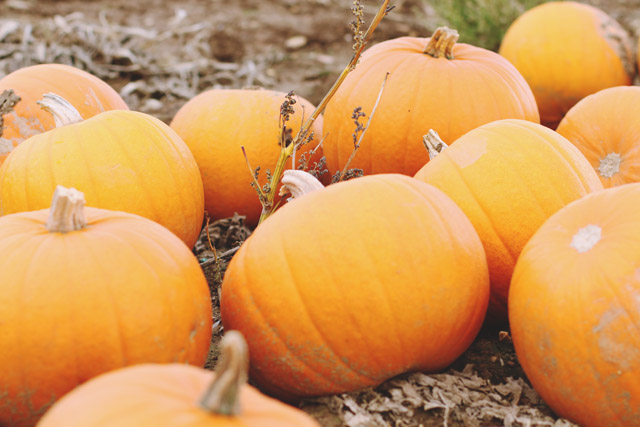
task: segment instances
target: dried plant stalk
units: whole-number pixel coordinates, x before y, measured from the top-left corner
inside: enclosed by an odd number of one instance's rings
[[[295,150],[299,148],[302,144],[310,140],[310,131],[314,123],[326,107],[329,102],[345,79],[349,72],[353,70],[357,64],[362,53],[376,28],[383,18],[392,8],[388,7],[390,0],[384,0],[370,25],[364,35],[360,35],[360,25],[356,25],[357,33],[353,36],[357,38],[354,47],[354,53],[349,63],[344,69],[336,81],[304,124],[300,130],[290,143],[282,143],[284,140],[282,133],[280,141],[281,148],[275,169],[272,174],[267,185],[268,191],[262,201],[263,209],[259,220],[259,224],[274,212],[274,202],[278,186],[282,177],[287,162]],[[359,10],[356,6],[360,3],[358,1],[355,7],[351,9],[355,12]],[[356,15],[356,19],[361,19],[360,15]],[[282,126],[283,132],[286,130],[286,126]],[[286,119],[282,122],[286,123]]]

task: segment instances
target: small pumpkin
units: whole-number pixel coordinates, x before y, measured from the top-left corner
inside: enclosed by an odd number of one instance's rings
[[[99,376],[78,387],[55,404],[39,423],[37,427],[131,427],[150,426],[159,427],[188,426],[193,427],[243,425],[296,427],[319,426],[310,416],[299,410],[262,394],[254,388],[245,384],[248,367],[247,345],[241,334],[236,331],[227,331],[220,344],[220,357],[215,373],[191,366],[180,364],[168,364],[162,365],[146,364],[119,369]]]
[[[243,244],[228,266],[222,283],[221,316],[225,329],[238,330],[246,337],[250,348],[250,375],[255,384],[269,394],[285,399],[340,393],[375,385],[404,371],[437,371],[451,364],[473,341],[484,319],[489,293],[486,259],[480,240],[468,219],[448,197],[434,187],[404,175],[382,174],[352,179],[298,197],[282,207],[261,224]]]
[[[200,234],[204,213],[203,189],[198,167],[188,147],[170,127],[152,116],[139,112],[116,110],[101,113],[84,121],[70,104],[58,96],[48,96],[44,105],[56,116],[60,127],[27,139],[15,149],[0,168],[0,215],[46,208],[50,202],[50,195],[58,184],[76,188],[84,193],[89,206],[138,214],[160,223],[176,234],[190,247],[194,246]]]
[[[202,366],[208,354],[211,337],[212,311],[208,286],[198,262],[183,242],[165,228],[154,222],[136,215],[86,207],[82,193],[58,186],[50,209],[8,215],[0,218],[0,316],[2,322],[0,364],[3,368],[0,384],[2,403],[0,407],[0,425],[32,426],[56,400],[79,384],[99,374],[120,367],[141,363],[187,363]]]
[[[598,174],[605,188],[632,182],[640,182],[640,109],[640,86],[621,86],[605,89],[584,98],[568,111],[556,130],[575,145],[589,161]]]
[[[582,426],[635,426],[640,425],[640,280],[640,230],[638,219],[640,208],[640,182],[606,189],[589,195],[566,206],[548,219],[525,246],[515,268],[509,296],[509,314],[512,338],[519,361],[535,389],[556,413]]]
[[[635,63],[630,36],[620,24],[600,9],[589,5],[573,1],[556,1],[542,4],[527,11],[512,23],[505,34],[499,52],[520,71],[532,89],[538,105],[542,124],[555,129],[567,111],[581,99],[604,88],[632,84],[635,73]]]
[[[51,115],[44,111],[37,105],[37,101],[41,100],[45,93],[53,92],[68,100],[78,111],[83,118],[87,119],[107,110],[129,110],[128,106],[116,91],[106,83],[97,77],[87,72],[69,65],[59,64],[40,64],[21,68],[7,75],[0,79],[0,92],[12,89],[19,99],[12,112],[3,116],[3,128],[0,137],[0,165],[14,147],[30,136],[55,128],[55,123]]]
[[[377,173],[399,173],[414,175],[428,159],[420,142],[425,132],[430,128],[438,130],[446,141],[453,141],[471,129],[498,119],[514,118],[539,122],[539,114],[533,94],[522,76],[508,61],[494,52],[463,43],[456,43],[459,34],[454,30],[439,28],[431,38],[403,37],[379,43],[364,52],[357,67],[346,78],[325,109],[323,133],[327,137],[323,145],[329,171],[342,170],[354,149],[352,134],[355,128],[351,117],[354,109],[359,106],[369,116],[372,112],[386,74],[390,73],[382,91],[382,95],[355,157],[350,167],[363,169],[365,175]]]
[[[557,133],[541,125],[527,121],[510,119],[497,121],[481,126],[467,133],[448,147],[433,132],[427,141],[437,154],[414,177],[442,190],[460,206],[475,227],[482,241],[487,255],[491,281],[491,296],[489,315],[493,321],[503,322],[507,321],[507,297],[513,268],[522,248],[537,229],[552,214],[567,204],[593,191],[602,189],[601,183],[585,158],[570,142]]]
[[[236,213],[246,216],[246,223],[250,226],[257,225],[262,207],[255,189],[251,185],[252,177],[242,150],[244,148],[250,165],[255,168],[260,166],[259,185],[266,184],[266,170],[274,171],[280,152],[279,138],[280,132],[280,108],[285,99],[286,93],[261,89],[213,89],[200,94],[189,101],[177,112],[170,125],[184,140],[192,152],[200,169],[204,187],[205,209],[211,217],[217,219],[229,217]],[[302,97],[295,97],[294,111],[286,125],[295,137],[304,120],[313,112],[314,106]],[[319,144],[322,128],[321,116],[312,127],[315,138],[296,153],[296,164],[305,155],[311,166],[323,156],[321,147],[311,159],[309,152]],[[291,168],[291,159],[286,165]]]

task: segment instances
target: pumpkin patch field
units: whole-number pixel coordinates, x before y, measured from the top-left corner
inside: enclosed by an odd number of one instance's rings
[[[0,427],[247,426],[638,426],[640,418],[640,0],[177,0],[2,0],[0,8]]]

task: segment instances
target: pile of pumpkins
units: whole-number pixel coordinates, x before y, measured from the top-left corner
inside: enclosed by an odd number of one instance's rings
[[[19,99],[4,117],[0,146],[0,339],[0,425],[31,426],[217,425],[234,417],[251,424],[315,425],[310,417],[245,385],[246,375],[264,393],[291,404],[305,397],[342,393],[376,385],[407,371],[437,372],[447,367],[469,347],[485,322],[510,328],[517,356],[533,386],[556,413],[582,425],[640,425],[640,183],[640,88],[632,86],[636,66],[629,36],[617,22],[595,7],[569,1],[545,3],[523,14],[507,31],[499,54],[458,42],[457,31],[440,27],[430,38],[404,37],[380,43],[368,49],[313,126],[314,139],[300,149],[286,167],[318,163],[324,155],[330,173],[344,169],[354,149],[354,108],[370,113],[379,101],[350,167],[362,169],[365,175],[294,197],[258,226],[261,208],[247,164],[273,170],[279,153],[280,109],[285,94],[261,89],[209,90],[187,102],[168,125],[147,114],[130,111],[115,90],[92,75],[69,66],[46,64],[23,68],[0,79],[0,90]],[[214,220],[241,213],[255,230],[231,260],[221,287],[221,315],[226,337],[217,375],[201,369],[210,351],[212,320],[210,291],[192,249],[200,234],[205,210]],[[298,96],[287,124],[295,135],[315,106]],[[265,173],[256,173],[260,186],[265,184]]]

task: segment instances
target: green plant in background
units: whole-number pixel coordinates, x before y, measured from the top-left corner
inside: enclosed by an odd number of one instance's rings
[[[440,17],[445,21],[447,25],[459,31],[460,41],[493,50],[497,51],[503,36],[511,23],[526,10],[550,0],[428,0],[422,0],[429,3]]]

